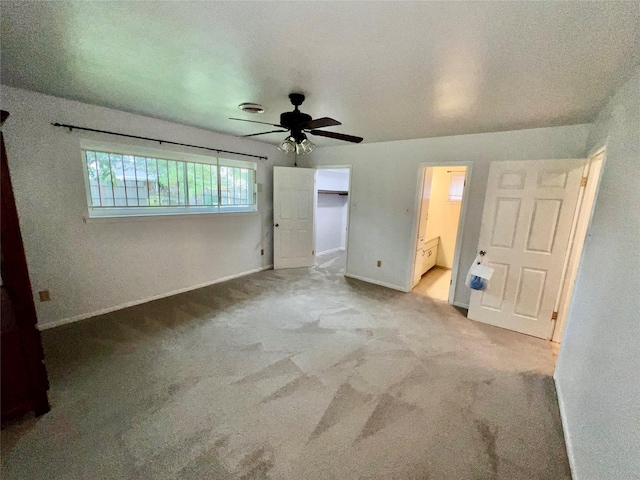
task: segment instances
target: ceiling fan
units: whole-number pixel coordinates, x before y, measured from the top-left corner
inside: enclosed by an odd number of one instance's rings
[[[317,130],[320,128],[341,125],[339,121],[326,117],[313,120],[311,116],[300,111],[298,107],[305,101],[305,95],[298,93],[290,93],[289,98],[295,109],[290,112],[285,112],[280,115],[280,124],[275,124],[264,122],[235,118],[229,119],[268,125],[280,128],[279,130],[275,130],[240,136],[242,138],[290,131],[290,135],[282,142],[278,148],[285,153],[292,153],[303,154],[310,153],[315,149],[315,145],[307,139],[306,133],[313,135],[321,136],[356,143],[362,142],[363,138],[329,131]]]

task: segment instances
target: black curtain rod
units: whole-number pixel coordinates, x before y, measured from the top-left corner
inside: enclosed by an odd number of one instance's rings
[[[183,146],[213,151],[219,153],[226,153],[257,158],[260,159],[268,160],[269,157],[224,150],[213,148],[195,145],[169,141],[146,137],[132,135],[82,127],[72,125],[56,123],[52,123],[53,126],[67,128],[71,131],[74,129],[102,133],[112,135],[138,139],[168,144]]]

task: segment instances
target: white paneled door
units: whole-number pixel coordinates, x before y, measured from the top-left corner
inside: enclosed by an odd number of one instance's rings
[[[552,317],[560,285],[585,159],[492,162],[487,187],[478,251],[485,250],[487,265],[495,270],[486,291],[472,291],[468,315],[471,319],[545,339],[550,338],[552,326]]]
[[[315,169],[295,167],[274,167],[274,269],[303,267],[314,266],[314,220],[313,216],[315,193]]]

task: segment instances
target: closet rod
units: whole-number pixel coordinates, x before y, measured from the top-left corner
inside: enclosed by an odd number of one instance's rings
[[[89,128],[72,125],[56,123],[52,123],[51,125],[58,127],[68,128],[70,132],[74,129],[107,134],[112,135],[138,139],[168,144],[183,146],[213,151],[219,153],[226,153],[268,160],[268,157],[225,150],[201,146],[158,139],[120,133]]]

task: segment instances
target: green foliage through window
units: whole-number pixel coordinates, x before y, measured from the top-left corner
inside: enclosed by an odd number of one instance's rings
[[[194,207],[255,206],[254,184],[255,180],[255,167],[252,165],[245,167],[235,165],[240,162],[232,162],[219,159],[216,164],[174,160],[104,152],[93,150],[84,150],[91,194],[90,208],[150,207]]]

